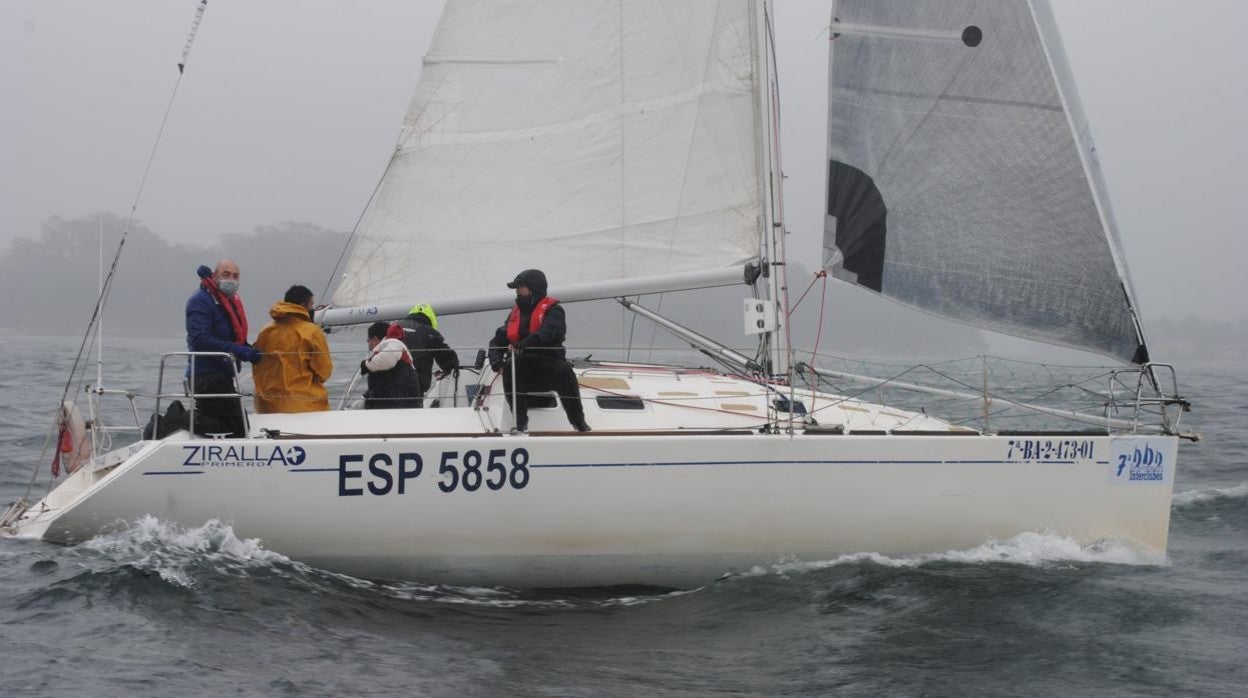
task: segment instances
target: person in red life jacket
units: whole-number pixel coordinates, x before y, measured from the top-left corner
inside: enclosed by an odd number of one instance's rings
[[[566,337],[566,323],[564,311],[557,299],[547,296],[547,279],[541,270],[529,269],[519,273],[507,286],[516,291],[516,302],[505,324],[499,327],[490,343],[489,356],[490,367],[502,375],[508,404],[513,401],[509,346],[515,349],[516,364],[515,369],[518,390],[515,396],[515,426],[518,431],[527,431],[528,421],[526,393],[554,390],[559,396],[570,424],[578,431],[586,432],[591,430],[585,419],[577,379],[571,365],[567,360],[563,343]]]
[[[241,297],[237,293],[241,276],[238,264],[223,258],[213,270],[201,265],[197,271],[201,281],[199,289],[186,302],[187,349],[193,352],[220,352],[230,354],[233,359],[217,356],[197,356],[188,361],[187,376],[192,382],[194,394],[215,394],[239,392],[234,381],[235,370],[245,361],[255,364],[261,360],[261,353],[251,347],[247,340],[247,320]],[[231,437],[245,437],[242,402],[239,398],[197,398],[195,402],[194,425],[196,433],[203,435],[226,434]]]
[[[368,389],[365,395],[364,409],[421,408],[421,394],[417,375],[411,355],[403,341],[404,331],[402,327],[381,322],[375,322],[367,330],[367,341],[371,355],[360,363],[360,372],[367,376]]]

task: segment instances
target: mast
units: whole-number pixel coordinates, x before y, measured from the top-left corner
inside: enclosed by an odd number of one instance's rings
[[[104,292],[104,231],[103,214],[97,214],[98,238],[97,293],[97,297],[102,297]],[[97,329],[97,359],[96,363],[97,373],[96,390],[102,389],[102,371],[103,361],[102,357],[103,345],[103,321],[104,309],[101,305]],[[92,420],[97,417],[93,413]]]
[[[755,19],[756,52],[755,57],[759,107],[759,167],[762,209],[760,257],[763,261],[765,298],[776,307],[776,323],[767,335],[768,373],[773,376],[787,375],[790,367],[785,261],[783,250],[784,223],[779,219],[780,205],[780,187],[778,123],[778,95],[774,79],[774,63],[770,19],[770,3],[765,0],[756,4]]]

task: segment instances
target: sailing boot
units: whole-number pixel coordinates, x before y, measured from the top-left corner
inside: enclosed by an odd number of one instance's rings
[[[578,391],[570,394],[561,396],[565,409],[565,413],[571,426],[578,432],[588,432],[592,429],[587,423],[585,419],[583,406],[580,399]],[[575,390],[575,383],[573,387]]]

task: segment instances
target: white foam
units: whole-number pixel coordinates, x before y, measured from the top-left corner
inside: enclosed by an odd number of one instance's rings
[[[195,585],[189,568],[205,561],[214,562],[213,568],[224,572],[232,567],[266,565],[279,562],[289,562],[288,558],[263,547],[259,539],[240,539],[229,525],[214,519],[200,526],[187,528],[148,515],[141,518],[123,531],[94,538],[82,544],[83,548],[99,553],[115,561],[157,573],[164,580],[188,588]]]
[[[399,600],[503,608],[513,608],[523,606],[559,606],[562,602],[558,600],[548,601],[532,601],[518,598],[513,591],[501,588],[448,586],[444,585],[428,585],[410,582],[387,582],[385,583],[367,583],[371,590],[379,591],[388,596]]]
[[[892,556],[871,552],[849,554],[822,561],[789,561],[752,568],[745,576],[770,575],[808,572],[844,565],[867,563],[896,568],[911,568],[933,563],[950,562],[965,564],[1013,564],[1036,567],[1068,562],[1119,564],[1130,565],[1166,565],[1166,556],[1151,549],[1121,540],[1104,540],[1086,546],[1070,538],[1051,533],[1028,532],[1003,540],[991,540],[974,548],[927,554]]]
[[[530,608],[553,610],[573,610],[586,607],[604,608],[637,606],[660,601],[695,592],[701,589],[677,590],[645,596],[625,596],[596,599],[592,598],[580,599],[547,598],[541,599],[526,598],[522,590],[496,587],[467,587],[440,585],[432,586],[406,582],[391,582],[382,584],[369,583],[371,587],[393,598],[402,600],[503,609]]]
[[[675,590],[651,596],[630,596],[614,598],[601,602],[601,607],[627,607],[643,605],[675,598],[682,596],[697,593],[706,587],[697,587],[684,590]]]
[[[1190,490],[1175,493],[1172,498],[1173,503],[1182,506],[1220,499],[1241,498],[1248,497],[1248,484],[1241,484],[1228,487],[1219,488],[1215,487]]]
[[[249,570],[278,563],[308,583],[315,584],[319,580],[329,580],[368,593],[378,593],[400,600],[496,608],[516,608],[573,609],[585,606],[633,606],[656,601],[686,592],[675,592],[652,596],[630,596],[596,600],[530,599],[518,590],[484,587],[431,585],[414,582],[378,582],[361,579],[347,574],[317,569],[264,548],[260,539],[239,538],[230,525],[215,519],[197,527],[185,527],[145,515],[123,531],[94,538],[82,544],[81,548],[100,555],[119,565],[129,565],[158,575],[167,582],[186,588],[194,588],[196,570],[211,569],[213,573],[243,575]]]

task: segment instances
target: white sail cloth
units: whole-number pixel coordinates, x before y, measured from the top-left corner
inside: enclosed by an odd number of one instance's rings
[[[717,269],[738,265],[758,255],[761,203],[754,5],[751,1],[624,0],[449,0],[435,35],[394,155],[364,218],[332,299],[335,306],[414,302],[424,298],[463,297],[507,291],[502,285],[523,268],[544,268],[556,296],[560,287]]]
[[[1115,227],[1088,134],[1047,5],[1041,0],[878,2],[874,0],[839,0],[834,9],[829,88],[829,194],[823,265],[839,278],[858,283],[907,304],[974,325],[1136,361],[1148,360],[1123,268],[1115,248]]]

